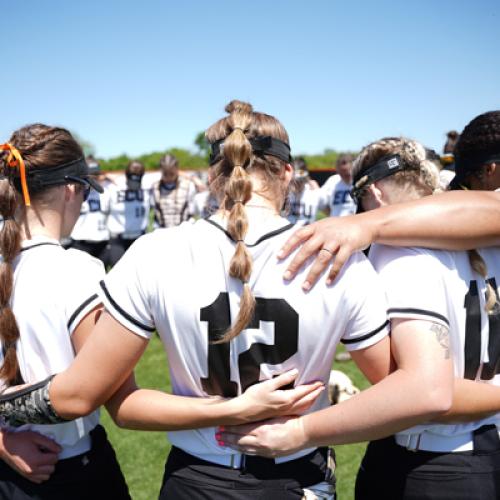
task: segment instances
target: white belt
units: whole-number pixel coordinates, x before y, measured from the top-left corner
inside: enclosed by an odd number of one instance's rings
[[[469,451],[473,450],[473,432],[456,435],[448,436],[430,433],[425,431],[417,434],[399,434],[395,435],[395,440],[397,444],[411,451],[417,451],[419,450],[435,452],[456,452]]]
[[[200,459],[220,465],[236,469],[243,468],[245,459],[248,455],[237,453],[229,455],[225,454],[200,454],[185,450],[182,450]],[[313,452],[316,448],[307,448],[309,449],[302,450],[293,454],[282,457],[278,457],[274,459],[275,463],[279,464],[300,458]]]
[[[83,454],[87,452],[91,449],[91,439],[90,435],[86,435],[78,441],[73,445],[69,446],[64,445],[62,451],[59,455],[59,459],[65,459],[69,458]]]

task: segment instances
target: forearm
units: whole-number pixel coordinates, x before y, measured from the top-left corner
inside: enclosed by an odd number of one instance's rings
[[[156,431],[179,430],[208,427],[219,425],[241,424],[246,421],[237,400],[225,400],[213,398],[204,398],[186,397],[169,394],[154,390],[142,389],[136,389],[124,394],[117,393],[106,405],[111,416],[118,426],[130,429]]]
[[[500,244],[500,194],[493,192],[472,192],[449,192],[439,195],[429,196],[417,201],[385,207],[362,215],[367,225],[373,225],[374,240],[380,243],[399,246],[424,246],[434,248],[444,248],[452,250],[463,250]]]
[[[445,413],[436,417],[433,422],[443,423],[462,422],[473,421],[488,417],[496,413],[500,412],[500,387],[464,379],[455,379],[453,399],[452,407]]]
[[[301,447],[312,446],[322,446],[352,443],[382,438],[432,418],[446,411],[450,407],[450,402],[438,387],[424,392],[418,378],[413,375],[402,370],[397,370],[382,381],[359,394],[340,404],[302,417],[304,440]]]

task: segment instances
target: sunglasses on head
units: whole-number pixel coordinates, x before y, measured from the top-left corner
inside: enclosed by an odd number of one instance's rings
[[[66,176],[65,179],[66,180],[71,183],[75,183],[83,186],[83,201],[87,201],[88,198],[90,194],[91,188],[90,184],[84,179],[79,177],[73,176]]]

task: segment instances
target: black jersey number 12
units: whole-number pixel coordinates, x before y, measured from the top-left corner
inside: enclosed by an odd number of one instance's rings
[[[283,363],[298,351],[298,313],[283,299],[267,299],[257,297],[255,310],[253,318],[247,328],[252,329],[259,328],[260,321],[274,322],[275,341],[273,345],[258,342],[251,345],[249,349],[239,354],[238,359],[238,365],[242,392],[259,381],[260,365],[264,363],[273,365]],[[238,395],[238,384],[230,379],[230,342],[214,344],[231,325],[229,298],[227,292],[221,292],[214,302],[200,310],[200,321],[208,321],[208,377],[200,379],[203,389],[208,395],[217,395],[225,397],[233,397]]]

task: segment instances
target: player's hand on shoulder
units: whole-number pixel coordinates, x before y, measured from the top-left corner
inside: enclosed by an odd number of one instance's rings
[[[284,373],[272,379],[254,385],[250,387],[239,397],[241,405],[241,415],[242,421],[251,421],[262,420],[271,417],[281,415],[294,415],[301,414],[311,406],[324,389],[324,385],[320,382],[315,382],[298,386],[290,389],[284,388],[293,384],[297,377],[298,371],[294,369]]]
[[[61,448],[57,443],[45,436],[36,432],[30,431],[10,432],[3,429],[0,433],[0,458],[6,462],[11,468],[30,481],[39,484],[49,479],[54,470]]]
[[[372,226],[365,221],[362,215],[327,218],[304,227],[295,232],[285,243],[278,255],[280,259],[285,258],[298,248],[301,247],[287,268],[284,278],[288,280],[293,279],[308,259],[312,256],[317,256],[309,269],[303,285],[304,290],[309,290],[318,280],[323,271],[331,266],[327,277],[327,283],[331,283],[336,278],[343,266],[352,254],[356,251],[366,249],[374,240],[375,236]]]

